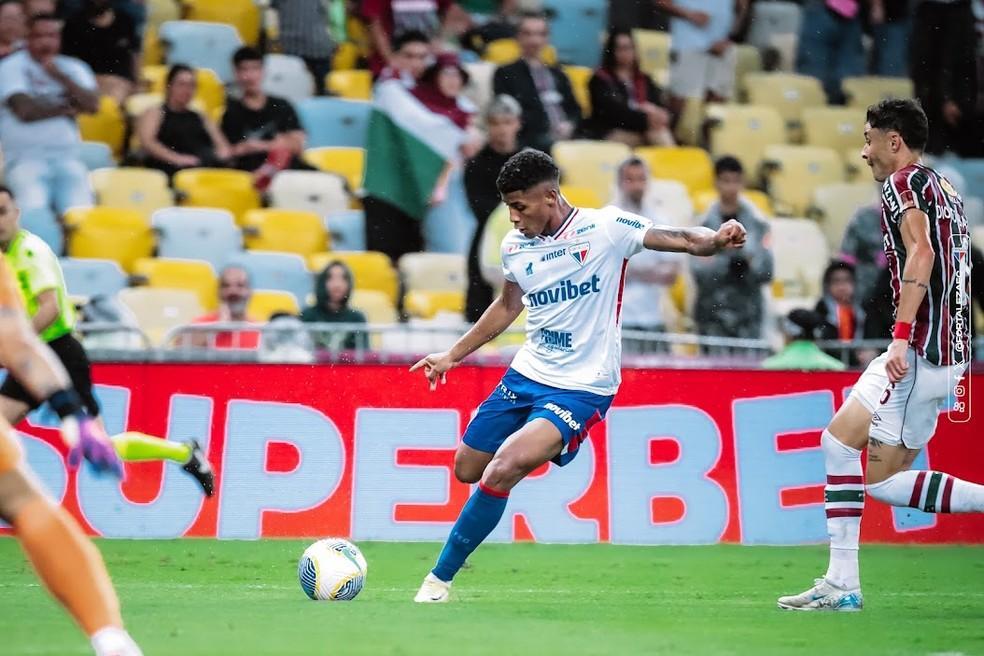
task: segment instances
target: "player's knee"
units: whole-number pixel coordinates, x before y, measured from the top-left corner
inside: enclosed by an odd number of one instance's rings
[[[457,480],[463,483],[470,484],[477,483],[481,478],[484,468],[465,456],[460,451],[455,455],[454,468],[454,473]]]
[[[22,469],[16,468],[0,473],[0,518],[9,524],[13,524],[23,508],[30,502],[37,498],[42,493]]]
[[[500,491],[508,491],[518,483],[522,478],[525,473],[520,463],[516,460],[507,455],[498,455],[491,460],[485,470],[481,480],[487,486]]]

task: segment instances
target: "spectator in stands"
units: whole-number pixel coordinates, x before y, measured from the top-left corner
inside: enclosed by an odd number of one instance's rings
[[[398,79],[409,89],[414,88],[428,66],[431,58],[430,45],[430,40],[424,33],[418,30],[410,30],[399,35],[393,41],[394,53],[389,62],[380,72],[377,81],[381,82],[393,79]]]
[[[855,293],[855,271],[853,265],[841,260],[833,260],[826,269],[823,276],[823,293],[814,310],[823,319],[817,335],[822,339],[850,342],[862,335],[864,323],[864,313]],[[857,364],[857,358],[851,354],[849,361],[853,364]],[[836,357],[841,354],[835,352],[829,353]]]
[[[911,9],[909,0],[870,0],[869,14],[872,36],[872,47],[870,69],[871,75],[895,77],[907,77],[909,68],[909,42],[911,27]]]
[[[646,145],[673,146],[674,140],[670,128],[671,116],[665,107],[661,92],[647,75],[641,71],[635,44],[630,31],[617,29],[610,32],[603,52],[601,67],[595,71],[589,82],[592,114],[588,122],[587,132],[596,139],[621,142],[632,147]]]
[[[352,274],[346,263],[336,260],[329,263],[317,277],[315,284],[316,303],[302,311],[301,320],[306,323],[328,323],[367,324],[364,313],[349,307],[349,303],[354,286]],[[314,344],[320,348],[334,351],[345,350],[368,349],[368,334],[363,331],[320,331],[313,336]]]
[[[950,149],[960,155],[971,155],[971,151],[981,146],[973,136],[973,117],[978,93],[975,21],[970,0],[922,0],[916,5],[911,46],[912,52],[911,72],[916,95],[926,112],[930,128],[929,138],[925,151],[936,155]]]
[[[627,329],[654,332],[665,332],[667,328],[666,309],[670,306],[669,289],[676,281],[685,260],[681,254],[644,249],[630,260],[627,266],[622,306],[622,325]],[[671,220],[660,212],[646,195],[651,177],[648,168],[643,160],[633,156],[622,162],[618,168],[616,176],[616,190],[609,204],[628,212],[641,215],[663,225],[672,224]],[[627,350],[649,351],[645,343],[639,344],[632,340],[626,340]]]
[[[731,34],[742,23],[744,14],[748,11],[748,0],[656,0],[656,4],[671,17],[670,28],[672,45],[670,77],[671,107],[674,115],[680,115],[688,98],[700,101],[723,102],[730,100],[734,91],[737,56]]]
[[[273,0],[273,8],[278,12],[280,45],[284,54],[301,57],[315,80],[315,91],[317,95],[324,95],[326,88],[326,77],[331,70],[332,58],[335,47],[328,29],[330,21],[327,4],[321,0]]]
[[[744,249],[692,260],[692,272],[697,286],[695,316],[698,334],[725,337],[757,339],[761,337],[765,307],[762,286],[773,279],[774,259],[768,243],[769,227],[754,205],[740,195],[745,185],[744,173],[741,163],[733,156],[723,156],[715,164],[715,184],[718,196],[705,215],[702,225],[715,230],[728,220],[734,219],[744,225],[748,235]]]
[[[231,265],[224,268],[220,273],[218,294],[219,306],[218,310],[193,320],[196,325],[234,322],[257,323],[255,319],[248,315],[247,310],[252,293],[252,287],[248,272],[240,266]],[[192,340],[193,346],[221,349],[258,349],[260,342],[260,332],[255,330],[235,330],[211,334],[195,333]]]
[[[817,78],[822,82],[829,103],[842,104],[846,101],[840,86],[844,77],[863,75],[865,71],[860,0],[807,0],[804,5],[797,50],[797,72]]]
[[[254,48],[244,46],[235,52],[233,59],[236,80],[240,93],[239,99],[228,100],[221,122],[221,131],[230,145],[233,167],[254,173],[258,189],[265,189],[276,173],[291,166],[306,168],[300,159],[305,145],[305,135],[295,110],[286,99],[267,95],[263,90],[264,67],[262,54]]]
[[[858,209],[847,226],[842,241],[839,258],[853,266],[855,275],[855,297],[862,301],[871,297],[875,289],[878,277],[887,266],[881,230],[881,203],[880,198],[875,202]]]
[[[519,102],[523,112],[523,125],[519,137],[521,145],[549,151],[555,141],[570,139],[578,129],[581,119],[581,109],[574,96],[570,82],[563,70],[556,66],[550,66],[543,62],[542,54],[549,41],[549,27],[546,18],[542,14],[525,13],[520,21],[517,38],[521,49],[521,58],[515,62],[501,67],[494,73],[493,86],[495,95],[505,94],[513,97]]]
[[[490,215],[502,202],[496,186],[496,179],[502,167],[509,158],[519,150],[517,139],[523,111],[512,96],[503,95],[494,98],[486,113],[486,120],[488,132],[488,142],[481,151],[466,163],[464,174],[464,183],[470,207],[476,219],[477,224],[468,255],[468,288],[466,294],[465,316],[467,321],[475,322],[488,307],[494,298],[494,291],[482,275],[480,264],[480,249],[486,223]]]
[[[58,214],[73,206],[90,206],[93,201],[86,168],[79,156],[80,137],[75,118],[80,113],[95,113],[99,100],[94,74],[84,62],[59,54],[62,23],[52,14],[41,14],[30,19],[26,48],[4,58],[0,64],[0,97],[4,106],[0,110],[0,138],[6,160],[6,182],[13,190],[23,211],[54,206]]]
[[[115,10],[109,0],[86,0],[81,10],[66,21],[63,39],[65,53],[85,61],[95,73],[100,92],[121,103],[134,91],[141,44],[133,20],[126,13]]]
[[[468,31],[462,38],[462,46],[479,54],[483,54],[486,46],[490,43],[497,40],[515,38],[521,11],[520,0],[498,0],[496,13],[488,18],[484,23]]]
[[[762,364],[763,369],[776,370],[827,370],[840,371],[846,369],[846,364],[820,350],[814,342],[823,320],[814,312],[804,309],[795,309],[781,320],[786,345],[782,351],[766,359]]]
[[[270,316],[268,326],[278,328],[274,331],[269,331],[264,335],[258,357],[261,362],[282,363],[310,363],[314,361],[313,344],[310,335],[298,316],[285,312],[277,312]]]
[[[230,158],[231,150],[224,136],[212,120],[191,106],[197,87],[195,71],[187,66],[178,64],[171,67],[166,78],[166,89],[163,105],[146,110],[138,119],[136,128],[141,147],[145,154],[145,165],[165,172],[170,176],[183,168],[224,166]]]
[[[362,0],[362,16],[367,22],[373,50],[368,64],[374,75],[378,75],[387,64],[392,65],[394,57],[393,38],[404,32],[414,30],[424,33],[432,42],[436,41],[443,29],[457,23],[466,24],[470,22],[466,12],[452,0]]]
[[[0,59],[5,57],[24,47],[24,40],[27,30],[24,7],[20,0],[1,0],[0,5]]]

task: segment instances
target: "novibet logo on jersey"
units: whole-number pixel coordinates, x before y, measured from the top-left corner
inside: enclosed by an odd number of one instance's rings
[[[569,280],[561,281],[555,288],[534,292],[530,292],[528,296],[531,308],[569,301],[591,294],[600,292],[600,278],[595,273],[588,282],[574,283]]]

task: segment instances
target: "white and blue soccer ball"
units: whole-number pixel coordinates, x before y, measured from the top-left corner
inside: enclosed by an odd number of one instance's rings
[[[355,598],[363,588],[367,572],[367,562],[360,550],[349,541],[339,538],[326,538],[313,543],[304,552],[298,564],[298,575],[301,588],[310,599],[325,601],[349,601]]]

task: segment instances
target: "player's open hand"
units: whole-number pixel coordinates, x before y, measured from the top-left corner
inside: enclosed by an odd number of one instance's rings
[[[907,372],[909,367],[907,359],[909,345],[907,340],[901,339],[894,339],[888,348],[885,366],[889,382],[893,383],[897,383],[903,379]]]
[[[426,377],[429,383],[430,390],[435,391],[439,382],[446,383],[446,373],[457,364],[452,358],[449,351],[444,351],[446,352],[430,354],[419,361],[410,368],[410,372],[423,368]]]
[[[83,459],[89,462],[95,471],[100,474],[107,473],[117,478],[123,479],[123,467],[111,440],[95,419],[84,415],[65,417],[62,421],[61,431],[64,439],[71,446],[68,456],[68,464],[73,468],[78,467]]]
[[[719,250],[734,248],[741,248],[746,242],[747,232],[743,225],[737,221],[732,219],[724,223],[718,230],[715,236],[715,243]]]

